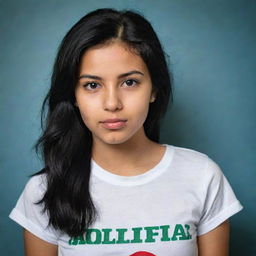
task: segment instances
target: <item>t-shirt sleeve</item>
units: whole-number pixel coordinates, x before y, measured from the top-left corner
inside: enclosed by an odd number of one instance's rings
[[[206,233],[210,231],[215,228],[230,217],[244,208],[237,199],[229,183],[219,167],[215,162],[208,158],[207,166],[206,170],[207,174],[207,182],[204,184],[209,184],[205,190],[205,197],[203,210],[201,218],[197,228],[197,232],[198,236]]]
[[[15,207],[11,212],[9,216],[10,218],[19,224],[24,228],[36,236],[45,241],[53,244],[57,244],[58,232],[48,225],[48,217],[47,213],[43,211],[43,204],[36,204],[42,197],[44,193],[45,189],[45,184],[43,175],[38,175],[31,178],[26,185],[22,193],[19,198]]]

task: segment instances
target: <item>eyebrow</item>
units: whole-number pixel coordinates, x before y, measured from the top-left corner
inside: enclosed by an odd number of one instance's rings
[[[134,74],[138,74],[143,76],[145,75],[141,72],[136,70],[132,70],[132,71],[125,73],[119,75],[118,78],[118,79]],[[98,80],[104,80],[101,77],[93,75],[86,74],[82,74],[84,75],[79,76],[79,79],[84,78],[88,78]]]

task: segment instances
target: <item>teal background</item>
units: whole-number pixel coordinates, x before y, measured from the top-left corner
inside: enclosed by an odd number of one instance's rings
[[[174,74],[175,85],[174,90],[174,105],[168,112],[162,128],[162,142],[190,148],[206,153],[219,164],[244,207],[243,211],[231,218],[231,256],[256,256],[256,188],[255,184],[256,178],[255,166],[256,162],[255,132],[256,124],[256,77],[255,73],[256,61],[256,1],[252,0],[157,0],[122,1],[118,0],[83,0],[77,1],[57,0],[53,1],[11,0],[0,0],[0,118],[1,122],[0,141],[0,190],[1,195],[0,212],[0,249],[1,255],[21,256],[23,251],[21,228],[7,217],[17,200],[30,174],[40,169],[41,165],[32,148],[40,133],[40,110],[43,99],[49,87],[51,69],[58,45],[69,28],[86,13],[96,8],[113,7],[118,9],[129,8],[141,11],[152,24],[157,32],[166,52],[170,57],[171,69]]]

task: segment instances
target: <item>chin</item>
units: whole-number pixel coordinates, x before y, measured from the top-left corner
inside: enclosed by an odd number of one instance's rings
[[[122,144],[128,142],[131,138],[133,136],[117,136],[114,135],[110,136],[103,138],[99,139],[105,143],[105,144],[114,145]]]
[[[131,129],[129,130],[118,130],[106,133],[95,133],[94,136],[95,141],[109,145],[114,145],[123,144],[131,141],[137,137],[137,140],[141,135],[140,129]]]
[[[115,139],[106,140],[105,143],[111,145],[115,145],[122,144],[128,141],[128,139],[119,139],[113,138]]]

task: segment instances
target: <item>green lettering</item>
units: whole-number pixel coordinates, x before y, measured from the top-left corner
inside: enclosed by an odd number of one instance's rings
[[[68,242],[69,245],[75,245],[92,244],[90,245],[99,244],[117,244],[140,243],[151,243],[156,242],[156,238],[159,237],[160,241],[164,242],[171,241],[184,240],[188,240],[192,238],[190,231],[191,227],[187,224],[176,224],[173,233],[170,238],[170,225],[156,226],[142,227],[138,227],[130,228],[129,231],[133,232],[133,236],[132,240],[128,239],[128,229],[126,228],[113,229],[109,228],[99,229],[89,229],[86,231],[84,236],[71,237]],[[146,234],[146,238],[142,237],[142,230],[145,230]]]
[[[131,243],[142,243],[143,241],[140,237],[141,234],[140,233],[142,229],[143,228],[139,227],[137,228],[132,228],[132,229],[134,233],[134,237],[132,241],[131,239]]]
[[[104,234],[104,240],[103,238],[102,244],[115,244],[115,239],[112,239],[110,242],[110,232],[113,230],[111,229],[102,229],[102,231]]]
[[[79,236],[77,237],[71,238],[69,241],[69,245],[73,245],[84,244],[86,243],[83,237],[84,236]]]
[[[125,240],[125,233],[126,233],[128,229],[116,229],[116,230],[118,234],[118,240],[116,242],[117,244],[126,243],[130,243],[130,240]]]
[[[171,239],[172,241],[181,240],[187,240],[187,237],[184,230],[183,226],[180,224],[176,224],[175,227],[175,231],[174,229],[173,235]]]
[[[185,226],[187,233],[187,238],[188,240],[192,238],[192,236],[189,232],[190,226],[191,225],[185,224]]]
[[[101,244],[102,234],[101,236],[101,231],[98,229],[88,229],[86,233],[86,243],[89,244]],[[94,235],[95,241],[93,241],[92,236],[93,235]]]
[[[166,226],[160,226],[160,229],[162,229],[162,236],[161,241],[170,241],[171,240],[169,236],[168,235],[168,229],[171,227],[168,225],[164,225]]]
[[[144,228],[146,231],[146,237],[145,242],[155,242],[155,239],[153,237],[158,235],[158,232],[152,232],[155,230],[159,230],[159,227],[155,226],[151,227],[144,227]]]

